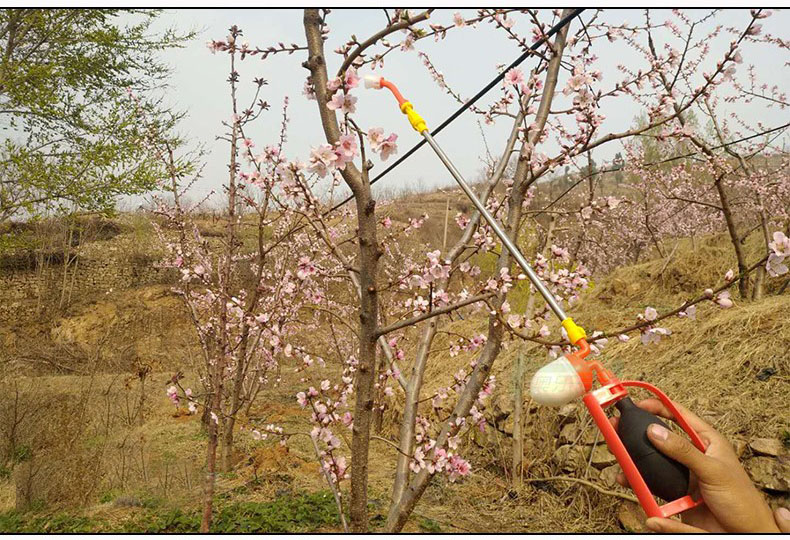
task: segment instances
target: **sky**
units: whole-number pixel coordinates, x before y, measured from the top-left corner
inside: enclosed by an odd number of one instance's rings
[[[198,30],[198,37],[181,49],[164,52],[161,58],[174,69],[165,101],[188,114],[179,128],[192,144],[203,144],[206,150],[204,176],[193,186],[191,197],[200,199],[213,190],[217,193],[227,179],[228,143],[215,138],[224,132],[221,122],[231,116],[228,76],[229,55],[209,52],[206,41],[226,38],[229,26],[238,25],[251,46],[265,47],[279,42],[305,44],[301,9],[169,9],[161,15],[154,28],[174,27],[181,30]],[[448,31],[446,39],[435,42],[433,38],[417,41],[415,50],[392,52],[377,73],[394,81],[432,127],[439,124],[460,105],[435,84],[416,52],[425,51],[450,84],[464,99],[473,95],[521,53],[517,45],[489,23]],[[289,95],[289,127],[285,153],[290,159],[308,160],[310,148],[324,142],[315,101],[310,101],[301,93],[308,72],[302,65],[307,51],[298,51],[292,55],[278,54],[263,61],[254,56],[239,63],[241,104],[250,99],[253,78],[262,77],[268,81],[261,96],[272,108],[249,130],[258,150],[277,141],[283,100]],[[483,125],[479,116],[467,111],[436,139],[467,178],[474,179],[482,171],[486,142],[493,153],[503,147],[509,128],[504,118],[492,126]],[[354,91],[358,98],[356,120],[362,128],[379,127],[398,134],[399,154],[420,141],[389,95],[359,88]],[[426,145],[379,183],[382,190],[393,192],[406,188],[421,190],[451,185],[454,181]],[[343,59],[332,51],[354,34],[361,40],[386,25],[383,9],[334,9],[329,16],[330,38],[326,45],[330,73],[336,71]],[[748,65],[753,63],[758,76],[770,85],[790,87],[788,54],[774,47],[757,49],[747,44],[738,75],[744,76]],[[609,85],[624,77],[614,69],[621,63],[633,67],[646,67],[637,54],[620,41],[604,44],[597,65]],[[603,105],[606,118],[601,132],[618,131],[631,127],[642,108],[628,99],[613,99]],[[789,111],[750,109],[736,104],[735,111],[770,127],[789,121]],[[617,23],[644,22],[643,10],[605,9],[601,20]],[[782,11],[763,21],[763,31],[786,39],[790,16]],[[748,10],[726,10],[716,19],[719,24],[743,29],[749,19]],[[711,43],[713,53],[702,70],[710,70],[733,37],[724,33]],[[457,9],[438,9],[422,27],[430,22],[450,24]],[[617,142],[592,155],[597,162],[608,161],[622,148]],[[532,26],[519,14],[514,30],[528,37]],[[655,10],[653,22],[666,20],[670,14],[668,10]],[[659,42],[672,39],[667,30],[655,35]],[[707,10],[689,10],[691,18],[701,18]],[[489,104],[497,94],[495,89],[480,102]],[[403,40],[406,34],[396,33],[389,39],[395,43]],[[522,67],[526,74],[536,60],[527,59]],[[464,17],[473,17],[476,10],[462,9]],[[372,172],[382,171],[386,164],[378,163]],[[588,10],[582,17],[589,20],[594,10]],[[579,21],[573,21],[571,31],[578,30]],[[549,20],[549,11],[544,11],[541,20]],[[558,87],[563,88],[566,75],[562,75]],[[699,36],[712,26],[702,26]]]

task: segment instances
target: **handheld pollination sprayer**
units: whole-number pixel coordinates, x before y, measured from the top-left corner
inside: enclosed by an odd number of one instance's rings
[[[590,349],[584,329],[567,316],[562,307],[528,263],[518,248],[477,197],[448,157],[432,137],[423,118],[415,111],[413,105],[405,99],[393,83],[381,77],[367,75],[365,79],[365,88],[388,88],[397,100],[401,111],[406,115],[411,125],[428,143],[485,220],[492,229],[561,322],[570,342],[577,349],[544,366],[536,372],[531,382],[530,391],[533,398],[539,404],[558,407],[580,397],[600,430],[608,447],[617,460],[648,517],[668,517],[702,504],[702,499],[694,500],[689,494],[689,472],[686,467],[659,452],[647,438],[646,430],[650,424],[667,425],[658,417],[636,406],[628,395],[627,387],[639,387],[650,391],[664,404],[697,448],[704,452],[705,444],[666,395],[653,385],[640,381],[620,381],[597,360],[587,359]],[[619,423],[615,430],[605,410],[613,405],[619,412]],[[667,501],[662,505],[657,504],[656,497]],[[595,378],[599,386],[593,389]]]

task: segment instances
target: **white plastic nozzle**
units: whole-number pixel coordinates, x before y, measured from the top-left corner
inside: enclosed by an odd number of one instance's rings
[[[364,75],[364,82],[365,88],[380,89],[381,87],[381,79],[383,78],[373,75]]]
[[[576,370],[567,358],[563,356],[539,369],[534,375],[530,384],[530,393],[535,402],[542,405],[558,407],[584,395],[585,391],[584,385]]]

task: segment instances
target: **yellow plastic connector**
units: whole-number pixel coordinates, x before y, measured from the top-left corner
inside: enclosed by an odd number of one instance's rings
[[[584,329],[580,326],[575,323],[572,318],[568,317],[562,321],[562,325],[565,329],[568,336],[569,340],[572,344],[576,344],[578,341],[587,337]]]
[[[412,105],[409,101],[404,101],[400,106],[401,111],[406,115],[409,121],[412,126],[418,133],[422,133],[423,131],[427,131],[427,125],[423,118],[414,109]]]

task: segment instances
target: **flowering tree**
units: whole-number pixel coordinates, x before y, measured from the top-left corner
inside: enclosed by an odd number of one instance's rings
[[[422,40],[488,24],[524,49],[570,11],[543,14],[530,10],[481,10],[471,19],[455,13],[446,24],[427,23],[433,12],[387,11],[386,25],[362,41],[353,37],[327,57],[328,10],[307,9],[304,14],[308,74],[304,95],[315,102],[323,138],[315,144],[306,163],[284,158],[284,126],[277,143],[256,157],[243,129],[267,107],[237,109],[235,60],[301,50],[299,45],[251,49],[235,26],[226,40],[210,42],[211,50],[230,54],[233,116],[227,124],[230,155],[226,233],[219,255],[185,222],[175,189],[176,209],[164,211],[179,232],[170,264],[183,272],[182,288],[204,350],[204,403],[209,415],[209,475],[213,475],[218,435],[229,450],[242,405],[252,400],[281,359],[292,358],[305,386],[295,397],[315,424],[310,435],[342,512],[341,482],[350,477],[350,526],[356,531],[367,531],[368,455],[371,441],[382,441],[398,453],[386,530],[400,531],[431,481],[439,474],[458,481],[471,471],[459,439],[469,429],[485,429],[485,405],[496,384],[490,370],[504,348],[524,340],[541,345],[555,357],[570,346],[551,320],[550,310],[529,286],[478,213],[456,215],[460,238],[443,251],[415,240],[428,216],[406,219],[373,198],[370,175],[374,160],[385,161],[398,151],[398,134],[378,126],[362,126],[356,115],[360,70],[381,68],[388,56],[417,50]],[[665,185],[711,177],[719,198],[716,207],[729,229],[736,216],[728,190],[717,188],[718,176],[750,175],[744,182],[755,184],[766,175],[746,166],[748,154],[724,145],[732,160],[715,156],[715,145],[693,131],[688,120],[692,108],[716,109],[714,91],[732,78],[741,42],[755,39],[759,10],[737,30],[734,44],[718,59],[692,37],[696,23],[680,13],[673,15],[689,28],[686,34],[675,32],[685,49],[654,43],[656,28],[678,28],[676,21],[616,26],[599,21],[600,13],[565,26],[535,54],[532,70],[510,69],[490,104],[470,108],[486,122],[507,122],[509,135],[496,156],[490,156],[484,180],[478,185],[479,198],[501,222],[560,301],[572,306],[589,284],[588,262],[605,271],[608,256],[615,261],[638,260],[649,237],[659,250],[663,237],[688,233],[689,213],[681,225],[656,226],[655,209],[679,194]],[[629,147],[627,172],[649,177],[632,187],[637,196],[602,196],[591,181],[587,192],[544,206],[536,188],[562,166],[594,178],[591,153],[604,145],[627,144],[638,135],[685,141],[706,156],[705,170],[662,168],[653,173],[635,144]],[[765,259],[726,274],[723,283],[665,314],[648,306],[632,327],[591,335],[597,351],[614,335],[623,340],[637,331],[648,345],[671,331],[657,324],[670,316],[694,317],[697,303],[711,300],[723,308],[733,305],[727,289],[766,262],[769,275],[786,271],[787,239],[780,231],[771,237]],[[600,71],[595,50],[611,41],[638,51],[644,66],[619,66],[617,76]],[[646,121],[623,131],[609,129],[601,107],[632,99],[648,113]],[[425,380],[427,365],[444,356],[461,356],[469,363],[438,386]],[[343,182],[353,195],[353,206],[331,209],[322,191],[327,176],[333,186]],[[770,185],[743,213],[765,216],[763,230],[770,230],[771,197],[787,187],[784,180],[781,189]],[[240,204],[252,210],[257,226],[257,247],[242,249]],[[398,406],[395,441],[373,434],[377,414]],[[450,99],[463,100],[423,50],[419,58]],[[453,319],[478,313],[484,329],[458,331]],[[603,228],[627,223],[629,241],[611,243]],[[525,312],[516,312],[508,299],[515,288],[529,296]],[[560,216],[572,225],[555,232],[543,216]],[[254,279],[245,285],[240,268],[247,266]],[[176,383],[170,393],[175,402],[183,394]],[[723,141],[729,133],[719,125],[715,137]],[[255,187],[262,192],[256,200],[248,192]],[[351,430],[351,445],[344,444],[346,430]],[[447,336],[447,346],[437,345],[439,336]]]
[[[281,359],[291,357],[300,349],[295,331],[308,334],[318,320],[303,316],[306,304],[320,304],[324,295],[323,288],[328,281],[312,280],[317,268],[310,262],[311,240],[304,228],[290,181],[299,167],[285,158],[283,148],[286,138],[288,101],[284,103],[276,141],[257,152],[256,143],[245,134],[249,126],[270,108],[266,101],[259,99],[261,90],[267,83],[262,77],[252,79],[254,91],[249,107],[242,108],[238,95],[241,78],[236,63],[248,56],[272,54],[271,50],[254,50],[241,43],[242,31],[234,25],[226,41],[211,42],[212,51],[227,51],[230,64],[229,85],[232,115],[223,123],[228,132],[221,138],[229,144],[229,177],[224,189],[227,206],[223,217],[225,233],[218,245],[214,245],[201,235],[197,222],[200,203],[188,208],[182,202],[182,195],[191,184],[184,182],[185,172],[169,147],[151,147],[152,151],[166,163],[170,176],[168,184],[161,186],[172,194],[172,205],[160,200],[158,211],[165,219],[165,227],[158,229],[169,253],[161,265],[179,270],[181,281],[175,291],[183,297],[193,322],[202,353],[202,362],[198,370],[203,392],[199,395],[180,385],[181,373],[175,375],[166,393],[177,407],[185,401],[191,414],[201,410],[208,432],[204,509],[201,530],[207,533],[211,523],[217,452],[220,448],[220,470],[232,469],[234,433],[238,420],[246,416],[262,388],[278,382]],[[285,440],[283,428],[272,424],[258,426],[247,420],[240,426],[258,440],[273,436]]]

